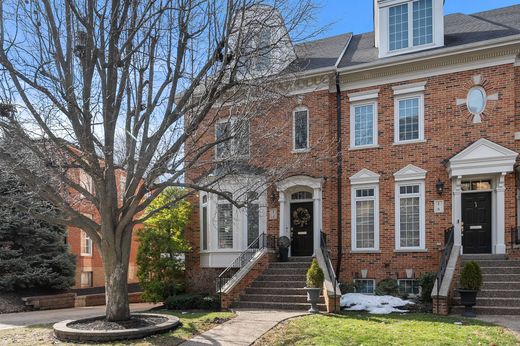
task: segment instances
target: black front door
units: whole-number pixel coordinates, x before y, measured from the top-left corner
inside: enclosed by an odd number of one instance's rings
[[[472,254],[491,253],[492,242],[491,239],[491,205],[491,192],[484,192],[482,193],[472,193],[462,194],[462,212],[463,230],[462,234],[463,252],[466,254]]]
[[[313,202],[308,202],[306,203],[292,203],[290,208],[291,216],[291,256],[311,256],[313,253]]]

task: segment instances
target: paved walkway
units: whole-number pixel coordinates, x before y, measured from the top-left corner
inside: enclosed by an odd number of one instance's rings
[[[49,324],[68,319],[73,319],[93,317],[105,314],[105,306],[95,306],[93,307],[84,307],[52,310],[48,310],[24,312],[4,314],[0,314],[0,330],[14,328],[22,327],[39,324]],[[130,304],[131,311],[136,312],[145,311],[159,305],[144,303]]]
[[[496,324],[507,328],[514,332],[520,337],[520,315],[477,315],[477,319],[487,322]]]
[[[236,310],[237,316],[231,320],[206,332],[199,335],[181,344],[181,346],[218,345],[231,345],[235,346],[250,345],[268,331],[284,320],[294,317],[307,314],[307,312],[303,311],[294,312],[290,311],[249,310]]]

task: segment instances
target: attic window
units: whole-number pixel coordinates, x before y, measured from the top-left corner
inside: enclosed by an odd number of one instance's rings
[[[389,50],[394,51],[411,47],[415,47],[433,43],[433,13],[432,0],[420,0],[389,7],[389,31]]]

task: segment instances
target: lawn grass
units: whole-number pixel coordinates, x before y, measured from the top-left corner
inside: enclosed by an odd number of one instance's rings
[[[181,320],[182,326],[168,333],[154,336],[143,339],[120,342],[100,344],[95,345],[130,345],[139,346],[166,345],[170,346],[177,345],[186,340],[218,325],[214,320],[216,318],[227,319],[232,318],[236,315],[230,312],[192,312],[184,313],[165,310],[154,310],[153,313],[168,314],[176,316]],[[55,338],[52,329],[52,325],[39,325],[23,328],[9,329],[0,331],[0,346],[9,345],[29,345],[33,346],[54,345],[79,345],[77,344],[61,342]]]
[[[408,314],[372,315],[365,313],[351,312],[340,315],[316,315],[300,317],[284,322],[263,336],[255,345],[330,345],[361,345],[365,346],[376,345],[426,345],[430,346],[439,345],[519,345],[520,340],[511,332],[502,327],[471,319],[465,319],[454,317],[443,317],[431,314],[412,313]]]

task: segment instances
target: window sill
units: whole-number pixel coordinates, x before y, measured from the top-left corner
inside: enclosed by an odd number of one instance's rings
[[[353,254],[376,254],[381,253],[381,250],[376,249],[372,250],[368,250],[369,249],[365,250],[351,250],[350,253]]]
[[[416,144],[425,143],[428,141],[425,139],[423,139],[421,140],[406,141],[400,142],[394,142],[393,145],[395,146],[411,144]]]
[[[366,146],[352,146],[347,149],[350,151],[355,151],[367,149],[377,149],[381,147],[378,145],[368,145]]]
[[[427,253],[428,251],[428,249],[394,249],[394,252],[397,253]]]
[[[80,256],[83,257],[91,257],[94,255],[86,253],[81,253]]]
[[[309,148],[305,149],[294,149],[290,152],[294,154],[307,153],[311,151],[311,149]]]

